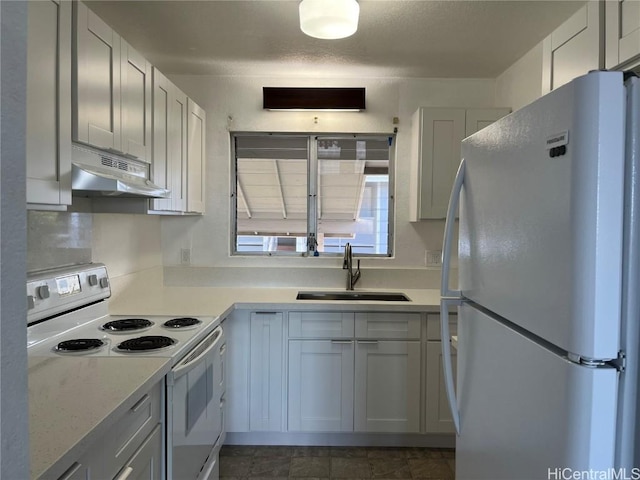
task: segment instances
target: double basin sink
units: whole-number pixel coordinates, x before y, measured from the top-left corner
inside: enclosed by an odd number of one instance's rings
[[[350,291],[299,291],[296,300],[308,300],[343,301],[395,301],[408,302],[412,300],[403,293],[387,292],[372,292]]]

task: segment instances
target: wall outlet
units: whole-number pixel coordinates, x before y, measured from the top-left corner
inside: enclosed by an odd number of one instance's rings
[[[180,260],[181,264],[186,265],[190,265],[191,263],[191,249],[187,248],[183,248],[180,252]]]
[[[425,250],[425,265],[428,267],[442,267],[442,250]]]

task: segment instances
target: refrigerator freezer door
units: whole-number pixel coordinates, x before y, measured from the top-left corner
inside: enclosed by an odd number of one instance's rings
[[[614,465],[616,391],[617,373],[615,369],[601,369],[589,368],[572,363],[546,349],[469,305],[460,308],[458,323],[458,371],[457,386],[461,428],[456,447],[456,479],[544,479],[562,476],[548,473],[565,468],[576,470],[604,470]]]
[[[461,289],[464,296],[563,349],[583,357],[606,359],[616,357],[619,349],[624,181],[624,108],[625,94],[621,72],[595,72],[579,78],[464,140],[462,150],[466,166],[460,209],[459,271]]]

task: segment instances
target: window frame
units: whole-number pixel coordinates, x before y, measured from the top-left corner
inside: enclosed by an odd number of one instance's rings
[[[234,257],[245,256],[270,257],[314,257],[314,250],[309,249],[309,239],[312,235],[317,239],[318,229],[317,206],[319,168],[318,149],[318,140],[371,139],[384,139],[390,142],[389,148],[388,189],[387,253],[381,254],[354,253],[354,256],[365,258],[393,258],[395,243],[395,187],[396,133],[364,133],[360,134],[344,133],[311,133],[289,132],[248,132],[238,131],[230,133],[230,206],[229,210],[230,218],[230,256]],[[237,176],[236,138],[248,136],[271,137],[294,137],[307,138],[307,250],[303,252],[279,251],[274,252],[254,251],[237,251]],[[343,253],[329,253],[321,252],[320,257],[340,257]]]

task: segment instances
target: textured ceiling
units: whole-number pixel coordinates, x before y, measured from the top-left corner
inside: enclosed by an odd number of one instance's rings
[[[165,73],[232,75],[317,76],[447,77],[495,77],[540,41],[581,6],[585,1],[471,0],[360,0],[361,11],[358,31],[354,36],[340,40],[319,40],[304,36],[298,25],[298,0],[148,1],[131,0],[127,1],[87,1],[92,9]]]

